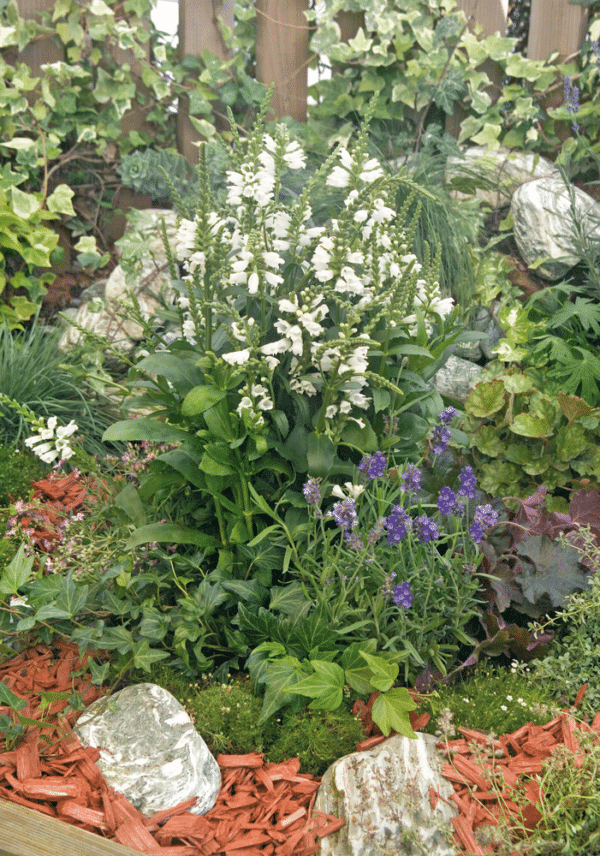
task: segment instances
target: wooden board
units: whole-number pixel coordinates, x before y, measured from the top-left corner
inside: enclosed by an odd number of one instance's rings
[[[0,799],[0,856],[129,856],[140,856],[139,852],[86,831],[32,809]]]

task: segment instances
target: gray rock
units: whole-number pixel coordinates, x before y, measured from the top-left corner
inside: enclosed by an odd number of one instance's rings
[[[143,260],[135,275],[135,282],[131,282],[123,266],[119,264],[102,284],[96,283],[82,294],[81,301],[73,320],[83,328],[106,339],[125,352],[130,350],[135,342],[143,338],[143,328],[131,319],[121,317],[122,311],[121,301],[126,303],[131,301],[130,292],[137,299],[143,317],[146,321],[155,316],[161,304],[158,298],[161,293],[167,302],[172,301],[174,294],[171,286],[166,256],[160,233],[160,221],[164,217],[169,239],[173,241],[177,230],[177,217],[174,211],[159,209],[150,209],[134,213],[132,221],[121,243],[126,244],[129,237],[147,241]],[[82,335],[75,326],[69,326],[60,341],[60,347],[66,349],[76,344]]]
[[[96,763],[108,784],[123,794],[146,816],[173,806],[196,795],[198,803],[190,810],[196,814],[204,814],[214,806],[222,783],[219,767],[182,706],[169,692],[154,684],[146,683],[127,687],[111,696],[100,698],[88,707],[77,721],[74,731],[84,746],[93,746],[100,749],[100,757]]]
[[[462,358],[451,356],[440,370],[432,377],[429,386],[445,396],[464,405],[468,396],[478,380],[479,375],[483,371],[482,367]]]
[[[491,208],[495,209],[508,203],[515,190],[524,183],[534,179],[551,176],[558,177],[558,171],[551,161],[543,157],[529,153],[512,151],[503,147],[491,152],[485,147],[473,146],[464,149],[464,159],[448,158],[446,175],[447,181],[464,174],[481,178],[482,187],[477,187],[474,195],[487,203]],[[459,198],[468,198],[468,195],[454,190],[453,195]]]
[[[514,222],[514,234],[521,256],[527,265],[531,265],[538,259],[547,257],[551,260],[537,268],[537,274],[554,282],[564,276],[568,270],[581,260],[573,241],[573,216],[571,194],[576,218],[588,240],[600,242],[600,206],[592,197],[575,187],[567,188],[562,178],[544,178],[521,185],[512,196],[511,209]]]
[[[430,856],[452,856],[456,852],[451,843],[452,826],[449,819],[458,812],[441,799],[432,811],[430,803],[430,786],[434,787],[447,800],[453,793],[452,785],[440,775],[444,761],[436,748],[437,738],[419,733],[416,740],[396,735],[369,751],[352,754],[336,761],[324,775],[315,803],[315,809],[345,819],[345,825],[337,832],[321,840],[321,856],[415,856],[426,853]]]

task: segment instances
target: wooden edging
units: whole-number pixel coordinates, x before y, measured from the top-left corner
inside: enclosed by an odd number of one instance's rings
[[[0,856],[112,856],[140,856],[139,852],[32,809],[4,800],[0,798]]]

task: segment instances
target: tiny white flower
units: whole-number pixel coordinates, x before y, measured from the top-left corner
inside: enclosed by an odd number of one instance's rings
[[[261,350],[264,355],[271,357],[277,354],[285,353],[289,348],[292,342],[287,338],[283,338],[271,343],[266,344],[261,347]]]
[[[513,699],[512,695],[507,695],[506,698],[509,702],[513,701]]]
[[[507,706],[503,705],[502,706],[501,704],[500,709],[505,712],[508,710]]]
[[[225,361],[232,365],[239,365],[243,364],[248,361],[250,357],[250,353],[249,349],[245,349],[236,351],[223,354],[222,356]]]
[[[344,485],[345,491],[338,485],[334,485],[331,491],[331,495],[341,499],[345,499],[349,497],[356,500],[362,493],[365,489],[365,485],[357,484],[350,482],[345,482]]]
[[[334,418],[338,411],[338,409],[337,405],[329,405],[326,409],[325,417],[329,419]]]

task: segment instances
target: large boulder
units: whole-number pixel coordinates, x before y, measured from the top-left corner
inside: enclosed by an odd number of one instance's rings
[[[159,295],[169,303],[174,295],[171,284],[167,259],[161,236],[161,221],[164,217],[168,237],[173,243],[177,229],[177,217],[174,211],[166,209],[149,209],[135,213],[135,220],[126,231],[120,245],[126,246],[128,238],[136,242],[145,241],[145,255],[133,282],[129,281],[123,266],[117,265],[105,282],[100,294],[96,290],[89,294],[84,293],[73,319],[77,325],[107,340],[124,352],[129,352],[136,342],[143,338],[143,331],[140,325],[132,319],[121,317],[123,310],[120,302],[131,303],[131,293],[135,296],[145,321],[155,316],[161,304]],[[60,347],[66,349],[76,344],[82,335],[77,327],[69,326],[61,339]]]
[[[100,749],[100,756],[96,763],[109,786],[124,794],[142,814],[149,816],[196,796],[198,803],[190,810],[196,814],[204,814],[214,806],[222,783],[219,767],[182,706],[169,692],[154,684],[145,683],[130,686],[110,696],[106,696],[91,704],[79,718],[74,730],[83,745]]]
[[[574,241],[573,218],[579,223],[587,240],[600,242],[600,205],[589,195],[573,186],[567,186],[562,178],[544,178],[524,184],[516,190],[512,197],[511,208],[514,224],[514,236],[524,262],[530,267],[539,258],[549,258],[536,270],[539,275],[551,281],[560,280],[581,258]]]
[[[473,179],[476,186],[474,195],[487,203],[491,208],[495,209],[508,203],[515,190],[526,182],[543,177],[558,177],[558,171],[551,161],[543,157],[529,153],[514,151],[501,147],[491,152],[487,147],[471,146],[463,150],[463,158],[449,158],[447,163],[446,180],[469,177]],[[459,198],[467,198],[470,194],[454,191],[453,195]]]
[[[315,809],[345,819],[345,825],[337,832],[322,839],[320,856],[381,856],[386,853],[401,856],[426,853],[430,856],[454,856],[456,851],[450,842],[453,829],[449,819],[458,813],[452,806],[440,799],[432,809],[430,791],[431,786],[446,800],[453,794],[453,786],[440,775],[444,761],[436,748],[437,738],[426,734],[418,734],[416,740],[396,734],[371,750],[352,754],[338,760],[325,773],[316,798]],[[418,842],[414,848],[410,841]]]

